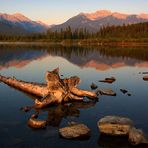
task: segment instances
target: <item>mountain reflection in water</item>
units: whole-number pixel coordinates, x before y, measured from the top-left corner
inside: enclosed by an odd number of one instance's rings
[[[148,67],[148,51],[146,47],[134,47],[130,48],[116,47],[80,47],[74,46],[70,47],[58,46],[52,46],[48,47],[30,47],[26,48],[20,47],[15,47],[14,49],[11,47],[1,47],[0,50],[0,69],[4,69],[6,68],[13,67],[20,68],[26,65],[27,65],[33,61],[37,60],[41,60],[49,56],[53,57],[56,56],[61,57],[68,60],[70,62],[79,66],[80,67],[91,67],[100,70],[106,70],[112,68],[118,68],[128,66],[144,67]]]

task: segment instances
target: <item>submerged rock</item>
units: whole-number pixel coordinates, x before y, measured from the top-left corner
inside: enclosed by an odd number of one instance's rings
[[[116,96],[116,93],[111,89],[102,89],[98,90],[100,94],[104,95],[115,96]]]
[[[96,84],[92,83],[90,87],[92,88],[90,89],[97,89],[98,87]]]
[[[22,107],[19,109],[25,112],[27,112],[31,110],[33,108],[29,106],[24,106],[26,107]]]
[[[143,79],[143,80],[148,81],[148,76],[144,76]]]
[[[142,72],[142,74],[148,74],[148,72]]]
[[[130,130],[133,126],[133,124],[132,120],[131,120],[128,118],[116,116],[105,116],[105,117],[99,120],[97,124],[98,124],[98,127],[101,133],[108,135],[115,136],[123,136],[128,135],[128,134]]]
[[[134,128],[131,128],[129,132],[129,139],[128,137],[129,142],[133,145],[138,145],[143,143],[144,144],[148,144],[148,139],[145,135],[142,130]]]
[[[105,80],[99,80],[99,82],[110,83],[112,83],[117,80],[113,77],[109,77],[111,78],[105,78]]]
[[[91,133],[90,129],[85,125],[83,124],[73,123],[68,126],[60,129],[59,130],[60,137],[61,135],[63,138],[70,139],[85,139],[90,137],[90,133]]]
[[[131,96],[131,94],[129,93],[126,95]]]

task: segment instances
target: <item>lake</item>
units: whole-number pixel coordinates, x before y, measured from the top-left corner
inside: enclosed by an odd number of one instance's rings
[[[97,125],[97,121],[101,118],[107,115],[115,115],[124,116],[130,118],[134,121],[136,127],[143,129],[144,132],[148,134],[148,82],[141,79],[147,74],[143,74],[143,72],[148,72],[148,47],[108,47],[72,46],[67,47],[58,45],[48,47],[44,46],[36,47],[27,46],[23,47],[15,46],[10,47],[8,46],[0,46],[0,74],[13,77],[14,76],[18,79],[35,82],[45,82],[44,76],[46,71],[50,71],[59,66],[61,77],[79,76],[82,81],[78,88],[91,90],[90,86],[93,81],[99,88],[112,88],[117,94],[117,96],[100,96],[99,101],[95,102],[74,103],[69,107],[60,105],[40,110],[39,118],[44,119],[48,121],[48,125],[46,129],[36,130],[31,129],[27,124],[27,119],[34,113],[34,109],[26,113],[20,110],[21,107],[32,105],[34,104],[34,97],[10,87],[0,82],[0,147],[24,147],[31,148],[48,147],[83,148],[81,147],[90,148],[90,147],[97,148],[129,148],[131,147],[126,138],[108,137],[100,135]],[[91,137],[87,140],[67,140],[59,137],[58,129],[67,125],[67,123],[72,121],[86,124],[91,130]],[[98,81],[112,76],[117,79],[113,84],[102,83]],[[122,88],[127,89],[131,96],[124,94],[119,90]]]

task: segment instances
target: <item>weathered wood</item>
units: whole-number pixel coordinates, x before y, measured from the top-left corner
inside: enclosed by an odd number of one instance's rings
[[[29,118],[28,122],[28,126],[30,126],[32,128],[37,128],[35,129],[44,128],[46,125],[46,121],[42,120],[40,120],[33,118]]]
[[[41,100],[35,100],[35,105],[37,108],[41,108],[45,107],[50,104],[56,104],[73,100],[78,101],[82,101],[84,96],[91,98],[97,98],[97,96],[95,92],[94,92],[83,90],[76,88],[80,82],[80,78],[76,77],[76,76],[68,78],[62,79],[60,79],[59,72],[59,68],[58,68],[51,71],[47,71],[45,76],[46,84],[43,84],[31,82],[27,82],[20,80],[15,79],[17,78],[13,78],[2,76],[0,74],[0,81],[10,86],[18,89],[27,93],[35,95],[42,98]]]
[[[89,97],[90,98],[96,98],[97,96],[95,92],[87,91],[85,90],[81,90],[75,87],[73,87],[70,91],[74,94],[78,96],[84,97],[85,96]]]
[[[26,82],[21,80],[16,80],[18,79],[2,76],[0,74],[0,81],[10,86],[25,92],[36,95],[36,96],[43,97],[48,94],[48,92],[47,85],[45,84],[34,83],[30,82]]]

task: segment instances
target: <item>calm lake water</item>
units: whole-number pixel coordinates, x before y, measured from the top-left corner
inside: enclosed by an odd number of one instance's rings
[[[42,147],[44,148],[48,147],[59,148],[57,147],[72,148],[91,148],[89,147],[98,148],[127,148],[131,147],[128,143],[126,138],[114,138],[101,136],[97,127],[97,121],[104,116],[109,115],[117,115],[129,117],[134,121],[136,127],[142,129],[148,134],[148,82],[142,79],[145,74],[141,72],[148,72],[148,47],[142,47],[129,48],[115,47],[72,47],[52,46],[50,47],[0,47],[0,74],[7,76],[14,76],[19,79],[27,81],[45,82],[44,77],[46,71],[59,67],[62,78],[76,75],[80,77],[82,81],[78,88],[90,90],[90,85],[93,81],[100,88],[112,88],[118,95],[114,97],[108,96],[100,96],[99,102],[95,103],[94,102],[82,103],[74,103],[69,108],[61,105],[41,110],[39,118],[44,119],[48,121],[48,126],[46,129],[38,130],[33,130],[27,126],[27,120],[34,112],[33,110],[26,113],[20,110],[20,108],[28,105],[34,105],[33,97],[8,86],[0,82],[0,147],[17,147],[38,148]],[[67,125],[70,121],[80,122],[86,124],[92,131],[90,139],[84,141],[74,140],[66,140],[59,137],[58,129]],[[116,81],[111,84],[105,84],[97,81],[112,76],[116,77]],[[132,96],[129,96],[120,92],[120,88],[127,89]],[[142,148],[145,146],[138,146]]]

